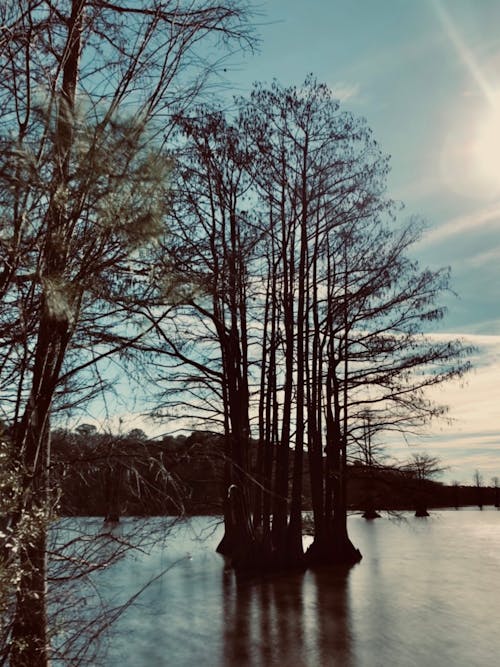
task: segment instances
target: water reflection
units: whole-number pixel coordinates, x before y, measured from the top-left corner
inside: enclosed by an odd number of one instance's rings
[[[315,665],[352,665],[352,641],[349,596],[349,571],[337,571],[319,570],[314,572],[286,574],[279,577],[240,581],[228,572],[223,572],[222,589],[222,602],[224,613],[223,646],[223,664],[227,667],[238,665],[268,665],[277,664],[309,667]]]
[[[398,522],[384,518],[370,524],[360,517],[350,517],[350,535],[363,554],[363,560],[348,572],[324,570],[249,581],[236,581],[232,572],[224,572],[223,560],[214,552],[221,532],[205,531],[214,521],[206,516],[173,527],[164,546],[122,561],[94,579],[96,595],[114,606],[123,603],[145,585],[144,591],[112,628],[107,658],[91,663],[108,667],[195,667],[203,665],[210,667],[318,667],[328,666],[355,667],[451,665],[458,667],[497,665],[500,652],[498,577],[500,570],[500,513],[488,511],[435,512],[427,519],[419,520],[410,515]],[[154,578],[167,568],[166,574],[158,580]],[[125,537],[130,528],[124,521]],[[145,523],[149,535],[151,523]]]
[[[350,599],[349,580],[351,569],[343,571],[317,571],[310,574],[314,581],[317,599],[316,610],[316,625],[318,629],[314,652],[318,658],[316,664],[321,665],[344,665],[348,667],[353,664],[352,649],[353,644]]]

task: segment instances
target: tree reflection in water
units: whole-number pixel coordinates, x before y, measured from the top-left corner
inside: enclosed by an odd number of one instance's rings
[[[320,569],[303,573],[290,573],[270,578],[236,579],[233,573],[225,571],[223,575],[222,587],[224,618],[223,643],[223,664],[227,667],[238,665],[256,666],[277,664],[298,667],[314,667],[318,665],[353,665],[349,593],[349,570]]]

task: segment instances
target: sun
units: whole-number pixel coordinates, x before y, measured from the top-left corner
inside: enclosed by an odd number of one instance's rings
[[[483,112],[478,114],[477,123],[471,148],[473,164],[473,168],[484,188],[490,190],[492,195],[500,195],[500,94],[495,94]]]
[[[449,125],[441,147],[440,158],[441,178],[448,189],[462,197],[474,198],[486,201],[497,201],[500,195],[500,92],[489,95],[488,99],[464,98],[460,111]]]
[[[442,0],[429,0],[444,33],[448,39],[468,75],[469,82],[465,88],[456,119],[448,128],[448,135],[443,142],[443,149],[441,155],[441,168],[443,179],[450,189],[463,196],[491,199],[497,199],[500,195],[500,89],[496,81],[492,80],[488,74],[497,70],[488,62],[483,62],[468,44]]]

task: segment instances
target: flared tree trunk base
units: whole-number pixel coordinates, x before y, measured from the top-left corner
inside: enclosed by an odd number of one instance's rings
[[[242,540],[237,545],[233,542],[230,546],[228,538],[223,538],[216,551],[225,557],[227,568],[233,569],[237,576],[251,576],[264,574],[295,571],[302,572],[306,570],[306,562],[303,554],[294,556],[289,553],[273,550],[269,542]]]
[[[216,548],[216,552],[224,556],[230,556],[234,548],[232,541],[225,530],[223,537]]]
[[[333,538],[320,540],[315,539],[306,552],[306,562],[308,567],[329,566],[352,566],[359,562],[362,558],[361,552],[355,547],[346,535],[340,539]]]
[[[422,505],[416,506],[415,517],[421,518],[429,517],[429,513],[426,507]]]
[[[294,570],[303,572],[306,568],[302,546],[302,535],[300,526],[294,531],[289,530],[283,536],[283,543],[279,545],[273,542],[271,537],[263,535],[262,532],[254,529],[248,502],[237,485],[232,484],[228,490],[224,511],[224,536],[215,550],[225,558],[227,568],[231,568],[238,574],[255,574]]]

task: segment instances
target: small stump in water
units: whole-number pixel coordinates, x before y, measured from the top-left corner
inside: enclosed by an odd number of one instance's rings
[[[416,509],[415,513],[415,517],[423,518],[424,517],[428,517],[429,515],[429,513],[425,507],[420,507]]]

